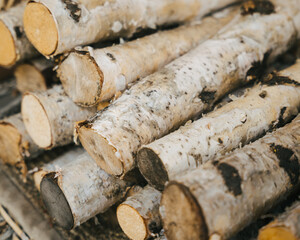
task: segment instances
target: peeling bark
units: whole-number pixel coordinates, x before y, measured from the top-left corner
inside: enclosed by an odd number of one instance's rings
[[[26,128],[28,132],[36,144],[40,146],[41,148],[50,149],[54,147],[66,145],[73,141],[74,124],[78,121],[83,120],[93,115],[98,110],[95,108],[82,108],[76,105],[64,92],[61,86],[54,86],[53,88],[43,92],[37,92],[25,93],[22,102],[22,114]]]
[[[163,193],[160,210],[164,228],[168,239],[216,239],[228,239],[272,207],[285,198],[291,193],[299,188],[300,178],[300,115],[291,123],[269,134],[253,143],[224,156],[217,158],[196,169],[187,172],[179,176],[175,180],[168,183]]]
[[[50,61],[44,58],[39,58],[27,62],[17,66],[14,73],[17,81],[17,88],[20,92],[24,93],[28,91],[45,91],[53,85],[58,82],[55,76],[55,72],[53,70],[54,64]]]
[[[244,95],[237,97],[233,101],[192,123],[188,123],[183,127],[176,131],[141,148],[138,153],[138,165],[141,172],[150,184],[161,190],[164,188],[165,182],[173,179],[176,175],[189,169],[193,169],[206,162],[212,159],[217,155],[224,154],[229,152],[256,139],[274,128],[282,126],[298,114],[300,107],[300,60],[295,65],[277,74],[272,75],[261,83],[245,91]],[[283,79],[279,83],[279,79]]]
[[[22,18],[25,7],[27,2],[22,0],[20,3],[6,11],[0,12],[0,36],[1,34],[0,43],[0,65],[9,67],[15,64],[19,61],[30,58],[38,54],[27,38],[24,32]]]
[[[155,28],[159,25],[183,22],[202,17],[212,11],[223,7],[236,1],[234,0],[217,0],[213,1],[197,0],[154,0],[150,1],[144,0],[137,1],[127,0],[116,0],[92,2],[88,0],[75,1],[69,0],[37,0],[29,2],[24,15],[24,22],[26,34],[35,47],[44,55],[57,55],[80,45],[85,45],[107,39],[119,37],[129,37],[141,29],[146,28]],[[44,28],[46,23],[49,28]]]
[[[130,188],[131,184],[116,178],[108,174],[97,166],[87,153],[83,153],[61,169],[44,176],[40,186],[41,194],[46,207],[51,217],[62,227],[69,230],[77,226],[98,214],[105,211],[114,204],[122,199],[126,195],[126,191]]]
[[[38,147],[32,140],[26,130],[24,124],[22,120],[21,114],[17,114],[0,121],[0,157],[4,163],[20,168],[20,170],[24,179],[26,178],[27,171],[27,167],[25,163],[25,159],[29,159],[35,157],[42,152]]]
[[[142,240],[157,236],[159,235],[161,228],[161,223],[159,213],[159,208],[161,196],[161,192],[160,192],[149,186],[146,186],[144,189],[129,197],[118,207],[117,211],[117,215],[119,223],[122,229],[129,238],[135,240]]]
[[[298,201],[297,201],[285,212],[282,214],[272,222],[270,223],[266,226],[261,229],[258,238],[260,240],[270,240],[274,239],[275,236],[277,238],[275,239],[290,240],[295,240],[300,239],[300,202]]]
[[[173,30],[159,32],[124,44],[105,48],[95,49],[88,47],[76,50],[69,55],[59,66],[57,71],[60,79],[66,92],[75,103],[84,106],[92,106],[96,104],[100,101],[109,100],[117,93],[126,89],[128,85],[156,71],[176,58],[184,54],[194,47],[215,35],[219,29],[229,22],[236,15],[236,11],[228,12],[228,8],[222,17],[208,17],[204,19],[199,23],[195,23],[180,27]]]
[[[267,15],[261,15],[257,14],[244,16],[239,16],[216,37],[205,42],[160,70],[138,82],[127,91],[107,108],[88,120],[77,125],[77,130],[80,140],[84,147],[103,169],[112,174],[123,177],[128,171],[136,166],[135,155],[141,146],[165,135],[191,119],[200,115],[204,110],[208,110],[215,102],[231,90],[242,84],[246,83],[252,78],[247,78],[247,73],[254,63],[263,61],[264,55],[268,54],[270,62],[279,54],[283,53],[295,39],[297,33],[292,18],[282,13]]]

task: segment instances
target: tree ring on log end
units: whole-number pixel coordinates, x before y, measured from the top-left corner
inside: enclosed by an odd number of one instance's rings
[[[22,115],[23,119],[26,129],[33,140],[39,147],[44,148],[50,148],[52,145],[52,140],[51,125],[49,121],[48,116],[43,106],[37,97],[32,94],[28,93],[24,95],[22,103]]]
[[[67,230],[71,230],[74,226],[74,220],[72,212],[68,202],[64,194],[53,177],[52,174],[47,175],[49,176],[44,177],[40,185],[40,189],[42,198],[46,208],[48,212],[51,217],[58,225]]]
[[[53,16],[49,10],[46,6],[40,3],[30,2],[25,8],[23,20],[24,24],[24,29],[28,38],[38,51],[44,55],[49,55],[53,54],[56,50],[58,45],[58,36],[59,36],[57,27],[56,22]]]
[[[139,151],[137,156],[138,166],[139,169],[142,174],[149,183],[157,189],[162,190],[163,190],[165,184],[169,179],[167,171],[163,163],[157,154],[151,149],[144,147]]]
[[[165,189],[162,198],[161,203],[161,207],[160,211],[162,216],[165,233],[168,239],[179,240],[185,239],[186,240],[208,240],[208,235],[207,228],[202,211],[195,198],[189,190],[189,189],[179,183],[175,182],[170,182]]]
[[[146,239],[147,235],[147,230],[146,225],[144,220],[138,212],[138,211],[130,206],[125,204],[122,204],[118,207],[117,212],[117,216],[120,226],[124,232],[130,239],[137,240],[142,240]]]
[[[5,66],[9,66],[13,65],[16,61],[17,57],[14,39],[11,33],[5,24],[1,21],[0,22],[0,65]]]

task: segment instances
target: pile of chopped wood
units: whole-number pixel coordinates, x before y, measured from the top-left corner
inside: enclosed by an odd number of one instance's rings
[[[213,0],[22,0],[0,0],[0,160],[18,172],[27,189],[34,188],[33,201],[41,202],[52,220],[48,228],[63,228],[71,233],[65,238],[73,238],[75,229],[88,221],[105,218],[116,232],[120,227],[130,239],[211,240],[239,239],[280,240],[300,240],[300,205],[297,199],[300,187],[300,61],[300,7],[299,0]],[[5,219],[0,218],[0,239],[13,239],[14,230],[20,239],[31,238],[32,225],[26,236],[21,227],[9,218],[0,197],[0,212]],[[246,234],[256,221],[271,213],[273,218],[253,230],[254,234]],[[285,212],[273,210],[279,206],[290,206]],[[50,152],[55,153],[59,148],[62,153],[41,157]],[[45,224],[39,228],[45,233]]]

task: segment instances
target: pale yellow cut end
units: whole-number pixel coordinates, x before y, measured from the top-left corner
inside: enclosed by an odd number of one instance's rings
[[[12,35],[8,28],[6,26],[1,20],[0,23],[0,65],[5,66],[9,66],[15,64],[17,58],[14,40]]]
[[[40,185],[43,178],[47,173],[47,172],[42,170],[37,172],[36,171],[33,175],[33,179],[34,179],[35,186],[38,190],[39,192],[40,190]]]
[[[63,86],[67,94],[73,101],[79,105],[84,106],[88,106],[90,107],[96,105],[100,100],[100,95],[102,87],[103,77],[103,73],[102,73],[92,57],[87,54],[85,55],[75,52],[73,52],[61,63],[57,71]]]
[[[287,228],[283,227],[267,227],[260,231],[258,239],[261,240],[297,240],[297,239]]]
[[[34,66],[27,64],[23,64],[19,66],[18,66],[15,71],[15,75],[17,82],[17,87],[20,92],[27,92],[39,91],[39,90],[43,91],[47,90],[46,80],[45,79],[43,75]]]
[[[24,21],[24,28],[27,36],[30,41],[35,47],[39,52],[45,55],[51,55],[56,51],[58,43],[58,32],[56,23],[53,16],[47,7],[40,3],[31,2],[27,5],[24,12],[23,23]]]
[[[6,122],[2,122],[1,124],[0,122],[0,158],[6,163],[12,165],[14,165],[19,162],[23,159],[20,146],[22,138],[22,137],[18,130],[12,125]]]
[[[96,161],[97,165],[108,173],[117,176],[123,175],[123,166],[121,160],[118,158],[116,149],[102,136],[94,131],[94,130],[88,127],[83,126],[79,128],[79,135],[80,141],[83,146],[93,159]]]
[[[38,98],[31,94],[27,94],[23,97],[22,106],[22,115],[23,119],[26,129],[33,140],[39,147],[44,148],[50,148],[52,144],[52,140],[51,127],[47,114],[44,108],[40,102]]]
[[[137,240],[142,240],[146,239],[147,235],[147,231],[146,226],[144,220],[138,212],[138,211],[130,206],[125,204],[122,204],[118,207],[117,212],[117,216],[120,226],[124,232],[130,239]]]

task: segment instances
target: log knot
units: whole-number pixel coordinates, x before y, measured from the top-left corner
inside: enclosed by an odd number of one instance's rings
[[[249,0],[244,3],[241,8],[241,14],[244,15],[251,15],[255,13],[259,13],[263,15],[267,15],[270,14],[275,13],[275,8],[274,4],[270,1],[266,0]]]
[[[78,3],[74,2],[71,0],[63,0],[64,4],[65,3],[67,11],[68,10],[69,10],[71,18],[76,22],[79,22],[81,15],[81,10],[78,6]]]
[[[215,161],[214,166],[215,164],[218,170],[221,174],[224,180],[225,184],[230,192],[235,196],[241,195],[242,193],[241,184],[242,180],[237,169],[234,167],[226,163],[220,163],[216,162]]]
[[[279,145],[275,145],[273,142],[270,146],[271,150],[275,153],[276,156],[279,161],[279,166],[284,169],[284,170],[288,175],[291,181],[291,185],[295,185],[298,183],[300,175],[299,162],[297,157],[293,151],[292,150]]]

